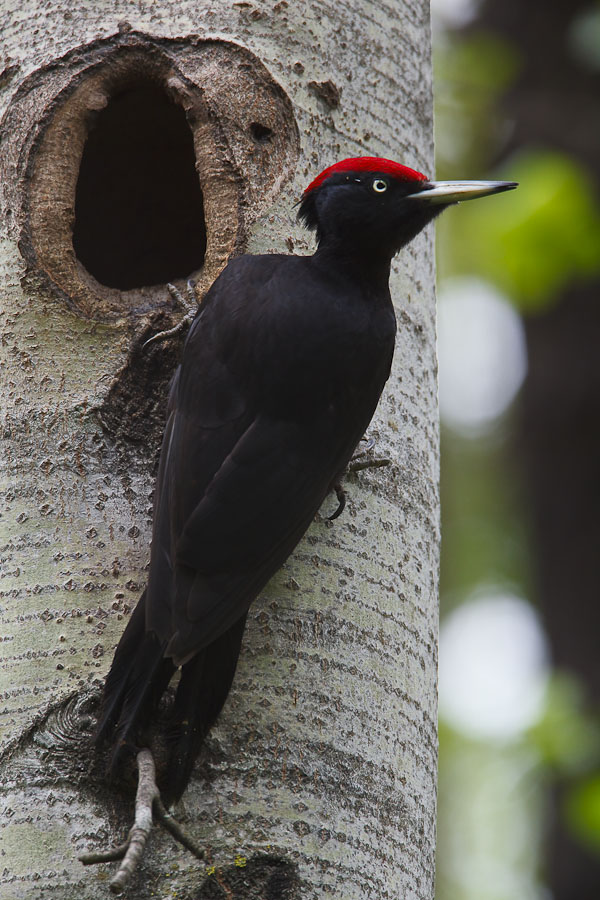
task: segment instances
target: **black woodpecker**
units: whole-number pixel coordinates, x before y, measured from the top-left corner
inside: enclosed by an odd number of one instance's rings
[[[170,759],[160,784],[165,796],[174,801],[184,792],[202,740],[220,712],[232,684],[249,606],[300,541],[329,491],[341,477],[373,415],[390,370],[397,326],[389,289],[390,264],[394,255],[450,204],[515,188],[509,182],[432,182],[418,172],[387,159],[363,157],[344,160],[324,170],[305,190],[297,213],[306,226],[316,232],[319,247],[312,256],[278,255],[243,256],[231,260],[208,292],[187,335],[182,361],[172,383],[155,497],[149,581],[119,643],[106,683],[97,737],[111,743],[113,771],[124,753],[149,745],[156,704],[178,667],[182,667],[168,728]]]

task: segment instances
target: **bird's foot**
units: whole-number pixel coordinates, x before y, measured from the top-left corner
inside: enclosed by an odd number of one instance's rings
[[[185,292],[185,294],[181,292],[172,284],[168,282],[167,287],[174,302],[185,310],[185,314],[179,322],[173,328],[159,332],[144,342],[143,347],[147,346],[151,343],[158,340],[162,340],[173,336],[181,331],[192,322],[198,311],[198,303],[195,291],[195,285],[192,280],[188,280]]]
[[[149,749],[143,749],[137,754],[138,777],[138,785],[136,794],[134,823],[125,842],[118,846],[108,850],[83,854],[78,858],[85,865],[121,860],[120,867],[110,883],[110,890],[116,894],[121,893],[142,858],[146,843],[153,824],[153,813],[163,827],[170,832],[173,837],[200,859],[204,858],[204,852],[168,811],[162,802],[156,782],[154,760]]]
[[[342,485],[341,481],[338,481],[333,484],[332,489],[335,493],[339,504],[333,514],[327,517],[327,521],[332,521],[339,517],[345,508],[347,500],[347,495]]]
[[[369,468],[377,468],[384,467],[391,464],[391,460],[385,457],[379,458],[375,458],[368,455],[375,445],[375,439],[372,437],[363,437],[360,442],[347,467],[344,474],[360,471]],[[328,521],[333,521],[342,514],[348,498],[341,481],[336,481],[332,488],[335,492],[338,502],[338,506],[332,515],[328,517]]]

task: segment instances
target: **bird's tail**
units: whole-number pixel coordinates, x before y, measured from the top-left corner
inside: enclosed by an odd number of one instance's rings
[[[186,787],[203,739],[217,718],[226,700],[234,677],[246,620],[245,614],[227,630],[209,645],[201,650],[183,666],[173,708],[168,738],[171,748],[163,792],[170,802],[178,800]]]
[[[100,743],[110,737],[113,749],[109,770],[112,775],[125,749],[136,750],[137,731],[146,725],[152,709],[167,686],[175,670],[172,660],[163,658],[165,646],[153,632],[147,632],[145,626],[145,591],[134,611],[120,640],[105,685],[101,713],[95,736],[96,743]]]

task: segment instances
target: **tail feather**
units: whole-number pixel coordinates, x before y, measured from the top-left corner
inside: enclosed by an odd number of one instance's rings
[[[161,642],[154,632],[146,630],[145,598],[143,594],[129,621],[116,650],[111,669],[106,680],[101,713],[95,736],[96,744],[109,740],[113,748],[108,773],[113,776],[125,751],[134,752],[139,749],[138,741],[148,739],[143,733],[153,719],[152,711],[177,669],[171,658],[165,657],[166,641]],[[165,737],[169,748],[169,758],[164,777],[160,779],[164,796],[171,802],[180,798],[186,787],[203,740],[218,716],[228,695],[235,674],[246,618],[245,614],[212,643],[202,649],[183,666]]]
[[[163,657],[165,644],[161,644],[154,633],[147,633],[137,653],[132,667],[129,673],[127,685],[113,739],[113,750],[109,770],[113,775],[123,752],[127,749],[138,750],[138,732],[148,726],[154,702],[166,687],[175,670],[171,661]]]
[[[113,748],[109,772],[114,771],[125,747],[135,748],[135,742],[138,729],[144,726],[150,707],[155,703],[166,688],[175,670],[172,661],[164,658],[165,643],[160,641],[154,633],[145,631],[145,592],[134,610],[117,648],[105,685],[102,709],[95,736],[96,744],[110,738]]]
[[[108,674],[105,683],[101,711],[95,734],[95,743],[100,743],[104,740],[119,716],[124,694],[127,688],[129,675],[134,663],[139,645],[143,640],[145,629],[145,600],[146,592],[144,591],[130,618],[118,645]]]
[[[245,614],[223,634],[184,665],[176,695],[168,738],[172,746],[164,791],[170,802],[178,800],[187,786],[195,760],[199,752],[203,739],[216,720],[229,693],[236,669],[246,618]]]

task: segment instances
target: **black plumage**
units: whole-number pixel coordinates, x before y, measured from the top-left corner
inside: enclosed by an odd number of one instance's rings
[[[113,768],[126,748],[134,749],[147,734],[152,709],[179,665],[183,666],[170,725],[171,759],[163,789],[173,799],[183,792],[202,739],[218,715],[232,684],[248,607],[299,542],[334,483],[340,478],[372,417],[390,371],[396,327],[388,283],[391,257],[450,201],[429,201],[438,186],[413,171],[386,160],[365,158],[343,162],[321,174],[304,194],[299,216],[318,233],[319,247],[314,256],[249,255],[231,260],[208,293],[192,325],[171,390],[155,497],[152,549],[148,584],[120,641],[106,684],[98,736],[113,743]]]

